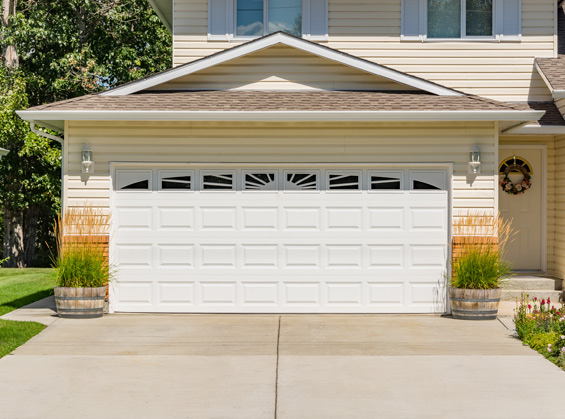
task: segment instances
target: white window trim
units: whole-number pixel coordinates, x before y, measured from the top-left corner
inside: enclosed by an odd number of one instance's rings
[[[236,34],[237,28],[237,0],[228,1],[229,10],[227,16],[228,22],[225,24],[229,32],[224,35],[212,35],[210,28],[210,16],[208,16],[208,32],[207,37],[209,41],[220,41],[237,42],[253,40],[269,34],[268,29],[268,0],[263,0],[264,5],[263,14],[263,34],[260,36],[241,36]],[[313,41],[328,41],[329,13],[328,0],[325,0],[325,8],[326,34],[322,35],[310,35],[310,0],[302,0],[302,31],[301,38]],[[208,0],[208,14],[211,9],[210,0]]]
[[[420,0],[420,22],[419,22],[422,34],[418,36],[406,36],[403,34],[404,30],[404,0],[402,0],[401,17],[401,41],[436,42],[520,42],[522,39],[522,23],[520,20],[520,34],[517,36],[504,36],[502,33],[503,22],[502,5],[503,0],[493,0],[493,36],[469,36],[465,35],[466,31],[466,0],[461,0],[462,13],[461,14],[461,37],[457,38],[429,38],[427,35],[427,22],[428,0]],[[520,1],[518,14],[522,17],[522,1]]]

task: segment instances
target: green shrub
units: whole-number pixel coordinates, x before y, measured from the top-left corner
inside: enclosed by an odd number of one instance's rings
[[[453,264],[453,274],[451,284],[454,288],[475,289],[492,289],[500,287],[502,280],[510,276],[512,272],[511,265],[503,260],[498,249],[494,246],[489,244],[487,245],[478,245],[467,248],[465,253],[455,260]]]
[[[554,346],[557,342],[558,335],[554,332],[543,332],[534,334],[527,338],[524,342],[533,349],[543,354],[545,350],[547,352],[548,345]]]

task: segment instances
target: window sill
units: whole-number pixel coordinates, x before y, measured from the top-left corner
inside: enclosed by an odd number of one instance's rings
[[[401,36],[401,42],[407,42],[430,43],[467,43],[471,42],[480,43],[506,43],[510,42],[514,43],[518,43],[522,41],[521,37],[515,38],[499,38],[501,39],[493,38],[432,38],[418,39],[413,37],[405,38]]]
[[[239,42],[237,43],[252,41],[260,38],[263,36],[253,37],[231,37],[225,36],[227,37],[212,36],[208,35],[207,41],[210,42]],[[328,36],[320,36],[310,37],[302,36],[300,39],[313,42],[328,42]],[[267,35],[262,35],[265,36]]]

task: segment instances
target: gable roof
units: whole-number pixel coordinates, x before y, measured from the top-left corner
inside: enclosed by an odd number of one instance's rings
[[[105,96],[127,95],[158,86],[163,83],[206,69],[275,45],[284,45],[298,49],[360,70],[378,76],[430,93],[442,96],[460,96],[464,94],[457,91],[417,77],[406,74],[361,58],[356,57],[282,32],[277,32],[228,49],[180,66],[137,81],[131,82],[99,94]]]
[[[536,68],[551,91],[554,99],[565,98],[565,56],[560,56],[557,58],[536,58],[535,63]]]

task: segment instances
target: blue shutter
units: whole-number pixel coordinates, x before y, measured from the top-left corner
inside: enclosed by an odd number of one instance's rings
[[[425,11],[423,5],[427,3],[420,0],[403,0],[402,5],[402,39],[411,40],[419,40],[425,33],[425,17]]]
[[[325,39],[328,34],[328,0],[305,0],[305,12],[303,18],[305,22],[303,26],[304,33],[308,39]]]
[[[521,10],[521,0],[501,0],[501,5],[500,10],[502,15],[501,20],[500,35],[502,35],[502,39],[518,39],[521,35],[521,25],[522,21]]]
[[[212,39],[228,39],[231,34],[231,6],[232,0],[209,0],[208,19],[208,27],[209,37]]]

